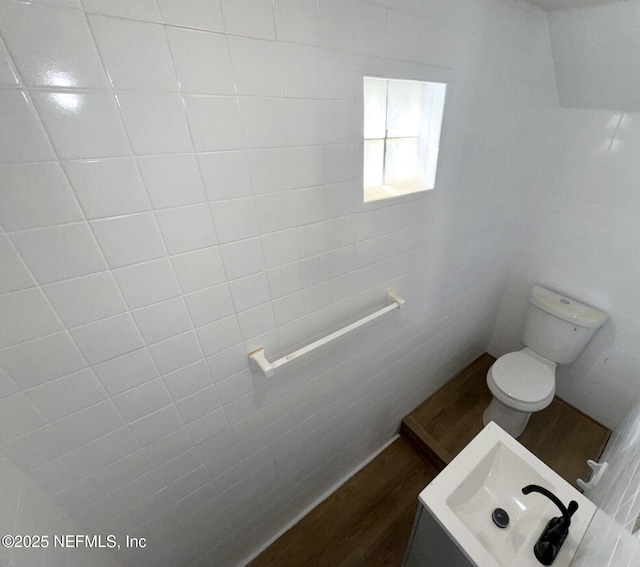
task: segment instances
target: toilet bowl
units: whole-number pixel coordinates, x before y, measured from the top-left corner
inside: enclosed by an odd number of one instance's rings
[[[490,368],[487,374],[487,384],[493,396],[492,401],[483,414],[483,422],[486,426],[490,421],[494,421],[514,437],[518,437],[524,430],[532,413],[546,408],[551,402],[555,394],[555,374],[556,364],[536,354],[527,347],[520,351],[509,353],[499,358]]]
[[[539,286],[534,286],[531,292],[522,340],[525,346],[522,350],[503,355],[491,366],[487,374],[487,384],[494,398],[483,414],[483,421],[486,426],[492,420],[514,437],[518,437],[524,430],[532,413],[546,408],[552,401],[556,391],[555,371],[558,364],[568,364],[574,361],[584,349],[597,330],[608,318],[606,313]]]

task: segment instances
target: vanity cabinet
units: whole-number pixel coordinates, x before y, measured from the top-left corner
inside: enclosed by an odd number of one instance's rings
[[[412,532],[405,557],[404,567],[474,567],[473,563],[469,561],[447,534],[424,507],[420,505],[417,511]]]

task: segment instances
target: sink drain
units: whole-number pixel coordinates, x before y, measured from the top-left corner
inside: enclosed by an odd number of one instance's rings
[[[509,515],[504,509],[500,508],[496,508],[492,513],[492,518],[494,523],[500,528],[506,528],[509,523]]]

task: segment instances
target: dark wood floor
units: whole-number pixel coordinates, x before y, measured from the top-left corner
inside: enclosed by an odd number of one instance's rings
[[[482,428],[482,413],[492,398],[485,381],[486,372],[495,359],[485,354],[472,363],[411,413],[402,421],[401,434],[410,444],[401,439],[397,440],[367,466],[275,542],[251,563],[251,567],[333,567],[377,566],[401,567],[418,502],[418,494],[435,476]],[[574,484],[577,477],[588,478],[590,471],[585,463],[588,458],[598,460],[610,435],[610,431],[556,397],[547,409],[533,414],[525,431],[518,440],[565,479]],[[431,463],[427,465],[411,447]]]
[[[492,397],[486,383],[486,373],[495,359],[486,353],[480,357],[407,416],[402,422],[401,433],[417,451],[426,456],[440,470],[454,458],[483,427],[482,414]],[[532,415],[525,430],[518,441],[575,487],[577,478],[588,478],[591,472],[586,463],[587,459],[598,460],[609,438],[611,431],[556,396],[549,407]]]
[[[398,439],[369,464],[274,543],[251,563],[251,567],[275,566],[280,567],[333,567],[378,566],[399,567],[402,563],[418,503],[418,494],[437,475],[437,470],[423,461],[404,440]]]

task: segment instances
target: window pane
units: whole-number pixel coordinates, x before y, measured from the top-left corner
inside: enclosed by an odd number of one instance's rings
[[[414,137],[419,135],[420,131],[421,118],[423,103],[423,84],[418,82],[406,81],[389,81],[388,99],[387,120],[387,137]]]
[[[383,140],[369,140],[364,142],[364,159],[363,182],[364,187],[374,187],[382,185],[383,168],[384,146]]]
[[[365,77],[363,86],[364,100],[364,139],[384,138],[386,131],[386,111],[387,81],[383,79],[378,79]]]
[[[387,150],[385,168],[385,184],[415,179],[418,172],[418,138],[401,138],[399,139],[387,140]]]

